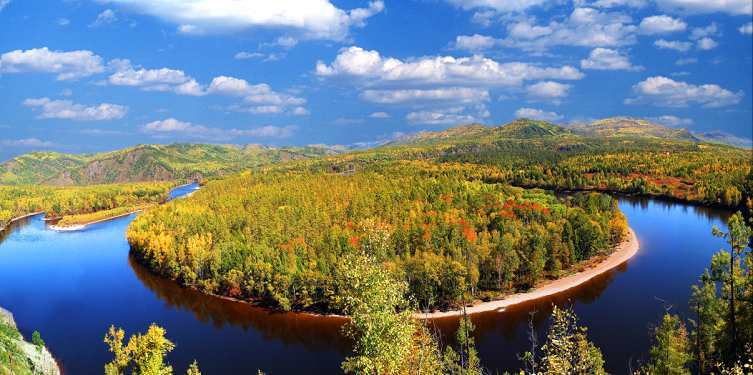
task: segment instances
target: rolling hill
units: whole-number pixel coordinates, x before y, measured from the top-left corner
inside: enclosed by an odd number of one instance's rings
[[[587,124],[575,124],[568,126],[574,133],[587,136],[610,137],[630,137],[653,138],[683,141],[691,141],[696,142],[701,140],[692,135],[687,129],[679,128],[672,128],[653,123],[647,120],[625,117],[615,117],[598,120]]]
[[[701,132],[693,133],[693,136],[705,142],[714,143],[718,143],[725,144],[737,147],[746,148],[753,148],[753,141],[749,138],[744,138],[733,135],[725,132],[717,131],[711,131],[709,132]]]
[[[683,129],[669,128],[643,120],[624,118],[610,118],[587,125],[564,127],[545,122],[522,119],[497,127],[486,127],[478,125],[463,126],[436,132],[422,132],[413,137],[372,149],[314,161],[314,165],[330,171],[343,171],[369,170],[385,161],[421,160],[437,163],[469,163],[493,167],[495,171],[476,178],[518,186],[562,190],[595,190],[649,195],[702,203],[730,206],[745,205],[748,199],[753,199],[753,176],[750,163],[750,151],[718,143],[706,143]]]
[[[317,146],[276,148],[257,145],[236,146],[226,145],[174,144],[170,145],[141,145],[117,151],[85,155],[76,155],[46,152],[25,154],[0,164],[0,184],[27,184],[80,185],[146,181],[156,181],[220,176],[246,169],[284,161],[304,159],[338,153],[335,149]]]

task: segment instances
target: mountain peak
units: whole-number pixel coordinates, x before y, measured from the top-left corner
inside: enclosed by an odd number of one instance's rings
[[[552,136],[569,133],[569,131],[559,126],[546,121],[528,119],[526,118],[520,118],[498,128],[497,128],[497,134],[507,137],[514,138],[532,138]]]
[[[645,119],[622,116],[606,118],[594,121],[589,124],[575,124],[568,127],[575,133],[588,136],[613,137],[644,137],[675,140],[690,141],[695,142],[699,140],[691,134],[687,129],[681,128],[673,128],[658,124]]]

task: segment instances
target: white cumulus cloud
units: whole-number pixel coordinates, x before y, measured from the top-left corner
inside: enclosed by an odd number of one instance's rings
[[[234,55],[234,58],[238,60],[244,60],[258,58],[262,58],[266,56],[264,53],[256,52],[240,51]]]
[[[447,0],[449,3],[467,10],[476,8],[489,9],[499,12],[520,12],[532,7],[544,4],[547,0]]]
[[[693,45],[691,42],[681,41],[671,41],[660,39],[654,42],[655,46],[660,49],[668,49],[677,51],[681,52],[685,52],[691,49]]]
[[[426,57],[404,61],[394,58],[383,57],[375,50],[367,50],[353,46],[341,51],[332,63],[328,65],[322,62],[317,63],[316,74],[323,77],[342,76],[356,77],[378,82],[411,82],[419,84],[448,84],[494,86],[514,86],[528,80],[548,79],[577,80],[584,77],[583,73],[571,66],[553,67],[543,67],[521,62],[500,63],[494,60],[480,56],[458,58],[449,56]]]
[[[294,126],[277,127],[279,126],[265,126],[252,129],[229,129],[209,127],[182,121],[171,118],[163,120],[153,121],[142,126],[142,131],[148,134],[161,138],[175,137],[175,136],[195,139],[199,139],[211,141],[227,141],[241,137],[276,138],[284,138],[289,137],[298,129]]]
[[[736,93],[721,87],[715,84],[708,84],[696,85],[680,81],[676,81],[666,77],[660,76],[654,76],[646,79],[633,86],[633,90],[637,95],[637,97],[625,100],[627,104],[643,102],[647,102],[658,106],[669,107],[685,107],[691,104],[695,104],[709,108],[715,108],[733,105],[739,103],[743,96],[742,90]]]
[[[471,103],[489,101],[489,92],[483,89],[460,87],[448,87],[450,88],[426,89],[405,89],[383,90],[366,90],[361,94],[361,98],[369,102],[384,104],[393,104],[423,102],[437,102],[450,101],[458,103]]]
[[[92,27],[96,27],[104,25],[113,23],[117,20],[117,16],[115,12],[111,9],[107,9],[98,14],[98,15],[94,21],[88,26]]]
[[[382,119],[386,119],[391,117],[389,113],[385,112],[374,112],[369,115],[370,118]]]
[[[236,110],[259,114],[264,114],[281,113],[290,108],[293,115],[302,115],[309,114],[307,110],[301,106],[307,103],[305,99],[291,95],[274,91],[269,85],[264,83],[258,84],[252,84],[245,80],[233,77],[225,76],[218,76],[213,79],[207,89],[207,93],[214,94],[242,97],[244,101],[249,106],[236,106]]]
[[[581,68],[585,69],[604,70],[617,70],[636,71],[644,69],[640,66],[634,66],[630,61],[628,56],[616,50],[603,48],[596,48],[590,52],[589,58],[581,60]]]
[[[537,24],[530,20],[526,20],[509,23],[507,27],[507,37],[498,42],[502,45],[526,50],[539,51],[556,46],[604,47],[613,47],[634,44],[636,40],[635,34],[639,27],[632,24],[632,17],[616,12],[603,12],[595,8],[583,7],[576,7],[565,21],[552,20],[547,24]]]
[[[636,8],[640,8],[644,7],[648,4],[648,0],[598,0],[589,5],[592,6],[602,8],[627,7]]]
[[[702,38],[697,41],[697,45],[698,49],[703,50],[710,50],[715,48],[719,45],[718,44],[715,40],[707,37],[703,37],[705,38]]]
[[[37,138],[25,138],[23,139],[18,139],[0,140],[0,145],[9,147],[22,148],[31,148],[35,149],[48,148],[55,146],[53,142],[41,140]],[[0,5],[2,5],[1,1]]]
[[[327,0],[277,0],[273,1],[241,0],[109,0],[107,2],[124,5],[126,9],[134,9],[139,12],[160,18],[177,25],[183,33],[223,32],[256,28],[295,30],[306,38],[320,39],[341,40],[347,37],[351,27],[363,27],[367,19],[384,10],[384,3],[380,0],[370,2],[368,7],[348,10],[340,9]]]
[[[749,0],[656,0],[659,7],[666,9],[683,13],[695,14],[724,13],[732,15],[748,15],[753,14],[753,3]]]
[[[108,77],[109,84],[120,86],[125,86],[138,87],[144,90],[151,91],[171,91],[181,95],[201,96],[205,94],[204,88],[194,79],[186,74],[181,70],[166,68],[153,69],[137,68],[131,66],[130,62],[126,60],[116,60],[110,64],[116,66],[118,70]]]
[[[687,24],[680,19],[676,19],[666,15],[659,15],[655,16],[650,16],[643,19],[639,25],[641,33],[650,35],[653,34],[663,34],[683,31],[687,28]]]
[[[54,100],[45,97],[41,98],[31,98],[24,100],[23,105],[39,111],[38,119],[64,119],[76,121],[98,121],[120,119],[124,117],[128,111],[127,107],[120,105],[104,103],[94,106],[87,106],[80,104],[76,104],[69,100]]]
[[[738,28],[738,31],[742,34],[753,34],[753,22],[748,22],[750,23],[745,24]]]
[[[543,81],[528,86],[526,90],[529,96],[539,98],[559,98],[566,97],[571,87],[570,85],[560,83],[551,81]]]
[[[459,50],[476,51],[481,51],[492,48],[496,44],[496,39],[492,37],[476,34],[472,35],[465,35],[457,36],[455,42],[454,47]]]
[[[556,121],[563,119],[563,116],[554,112],[550,112],[539,109],[529,108],[519,108],[519,109],[515,111],[515,117],[520,118],[525,118],[537,120],[547,121],[551,122]]]
[[[442,109],[417,111],[408,113],[406,116],[407,121],[414,124],[437,125],[459,125],[479,122],[483,118],[488,117],[489,113],[484,110],[477,114],[468,112],[467,108],[463,107],[452,107]]]
[[[26,50],[16,50],[4,53],[0,57],[0,72],[5,73],[48,73],[57,74],[57,80],[73,80],[89,76],[103,72],[105,68],[101,57],[88,50],[79,50],[66,52],[58,51],[52,51],[45,47]]]
[[[683,118],[672,115],[663,115],[661,116],[650,118],[650,119],[658,123],[663,125],[672,127],[689,126],[695,122],[689,118]]]

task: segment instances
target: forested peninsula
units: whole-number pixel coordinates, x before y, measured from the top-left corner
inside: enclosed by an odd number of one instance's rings
[[[343,364],[344,371],[361,373],[415,373],[418,368],[433,373],[482,373],[467,336],[473,325],[464,317],[458,332],[459,352],[448,345],[443,353],[426,326],[412,318],[418,313],[441,316],[443,312],[482,302],[505,306],[504,297],[524,298],[526,292],[545,293],[547,286],[585,281],[595,273],[619,265],[637,251],[637,240],[611,193],[642,195],[737,209],[753,207],[753,177],[749,150],[704,141],[681,129],[668,129],[637,118],[611,118],[580,126],[559,126],[546,122],[521,119],[499,127],[467,125],[436,132],[423,132],[365,150],[319,147],[285,148],[191,145],[145,146],[98,155],[74,156],[43,154],[22,156],[0,165],[4,181],[37,185],[0,186],[0,229],[22,216],[42,211],[62,227],[74,227],[142,210],[125,233],[135,259],[156,274],[208,294],[286,310],[348,315],[351,319],[346,332],[355,340],[354,355]],[[699,341],[697,359],[701,370],[739,367],[744,356],[729,343],[748,343],[749,326],[735,327],[751,320],[745,298],[750,298],[750,252],[746,250],[751,233],[741,214],[730,219],[730,233],[713,232],[726,239],[733,251],[716,256],[692,293],[696,311],[702,319],[694,333]],[[562,352],[561,364],[540,363],[533,352],[527,363],[531,368],[582,369],[590,373],[603,373],[603,359],[571,311],[555,310],[550,343],[566,342],[574,352]],[[684,350],[679,367],[688,367],[688,332],[679,318],[668,314],[656,330],[658,350]],[[203,179],[206,186],[188,199],[164,203],[171,188],[187,179]],[[105,339],[113,351],[122,346],[123,333],[113,327]],[[652,362],[646,370],[671,368],[652,350]],[[165,345],[164,330],[155,326],[146,335]],[[113,173],[101,173],[103,165],[116,167]],[[665,333],[678,340],[660,342]],[[120,368],[122,357],[107,365]],[[722,313],[728,300],[731,315]]]
[[[83,224],[114,217],[141,207],[157,204],[166,200],[169,189],[176,184],[169,182],[144,182],[134,183],[69,187],[58,187],[39,185],[0,186],[0,230],[6,227],[14,219],[21,218],[34,213],[45,213],[46,218],[60,220],[60,226]]]
[[[492,299],[500,294],[531,288],[544,278],[555,278],[596,255],[606,255],[627,235],[627,224],[614,199],[604,194],[578,194],[562,199],[541,190],[529,190],[482,181],[483,169],[456,164],[437,164],[421,162],[384,163],[348,176],[335,173],[278,171],[251,173],[210,183],[190,199],[152,209],[135,220],[127,232],[134,254],[155,272],[208,293],[259,302],[287,310],[341,311],[331,300],[345,287],[335,268],[338,258],[362,251],[382,263],[387,271],[408,283],[410,296],[425,310],[456,307],[466,298]]]

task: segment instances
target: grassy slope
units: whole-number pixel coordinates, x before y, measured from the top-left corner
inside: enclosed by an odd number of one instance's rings
[[[422,132],[411,138],[366,151],[347,154],[315,162],[313,168],[327,168],[337,170],[348,170],[361,164],[384,160],[415,159],[483,164],[497,167],[499,172],[495,179],[523,186],[566,189],[593,189],[664,196],[710,204],[723,204],[725,189],[742,193],[742,203],[752,194],[753,184],[750,177],[750,151],[725,145],[705,143],[695,138],[688,138],[686,130],[667,128],[642,120],[604,119],[594,124],[598,131],[586,131],[561,127],[541,121],[519,120],[499,127],[465,126],[437,132]]]
[[[223,145],[210,145],[175,144],[171,145],[143,145],[116,151],[83,156],[54,153],[34,153],[23,155],[0,164],[0,184],[49,184],[56,185],[97,184],[141,181],[187,179],[195,176],[210,177],[225,175],[249,168],[253,168],[282,161],[301,159],[336,153],[332,149],[320,147],[305,147],[271,148],[253,145],[242,147]]]
[[[590,136],[613,137],[635,137],[652,138],[681,141],[699,141],[699,139],[693,136],[687,129],[679,128],[671,128],[650,122],[646,120],[624,117],[615,117],[595,121],[589,124],[576,124],[569,127],[573,132],[584,135]]]

